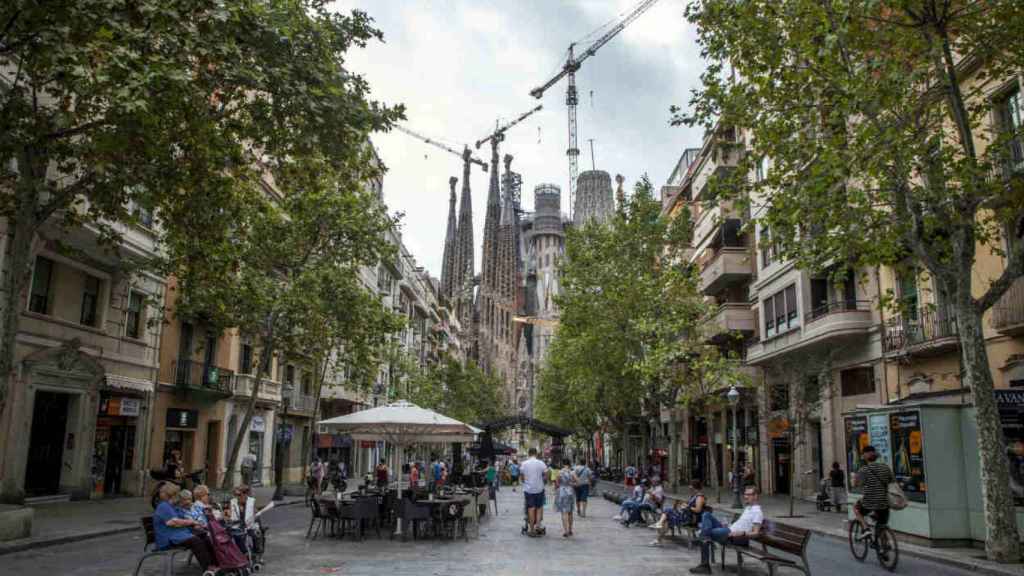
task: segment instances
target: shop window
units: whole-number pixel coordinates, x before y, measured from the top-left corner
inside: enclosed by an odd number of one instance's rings
[[[86,274],[83,290],[80,319],[80,323],[87,326],[96,326],[98,321],[97,314],[101,285],[101,281],[97,278]]]
[[[130,290],[128,300],[128,305],[126,310],[125,331],[126,336],[136,339],[140,338],[142,334],[144,297],[142,293],[134,290]]]
[[[31,285],[29,304],[29,310],[41,314],[48,314],[50,297],[53,266],[53,261],[47,258],[41,257],[37,257],[35,263],[33,278]]]
[[[843,397],[854,396],[875,393],[875,387],[874,373],[872,367],[862,367],[844,370],[840,372],[841,388],[841,394]]]

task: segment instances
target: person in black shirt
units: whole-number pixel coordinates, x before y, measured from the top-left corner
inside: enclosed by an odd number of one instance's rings
[[[841,512],[841,506],[846,502],[845,487],[845,475],[838,462],[834,462],[831,470],[829,474],[830,486],[830,498],[837,512]]]
[[[854,506],[855,515],[857,519],[865,529],[867,535],[867,526],[864,520],[864,515],[871,514],[879,525],[887,524],[889,516],[888,485],[894,481],[895,477],[890,467],[882,462],[877,462],[878,454],[873,446],[869,445],[863,449],[862,454],[863,459],[866,463],[857,473],[855,480],[855,486],[861,487],[863,497]]]

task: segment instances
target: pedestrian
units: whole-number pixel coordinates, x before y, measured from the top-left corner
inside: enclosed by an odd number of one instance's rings
[[[578,481],[575,492],[577,512],[581,518],[586,517],[587,504],[589,496],[593,474],[592,470],[587,466],[585,460],[580,459],[576,468],[574,471],[577,477]]]
[[[864,520],[864,515],[871,515],[875,520],[877,525],[886,525],[889,519],[890,511],[888,496],[888,485],[896,480],[890,467],[884,463],[877,461],[878,457],[877,452],[873,446],[867,444],[862,451],[862,460],[866,462],[858,471],[854,479],[854,486],[861,487],[862,497],[854,506],[854,511],[857,521],[861,523],[864,531],[862,538],[870,537],[870,531]]]
[[[389,480],[389,471],[385,459],[381,459],[378,465],[375,469],[376,484],[378,488],[385,489],[387,488]]]
[[[635,486],[636,482],[637,469],[631,464],[626,467],[624,472],[625,476],[625,484],[627,487],[631,487]]]
[[[831,470],[829,474],[830,484],[830,498],[837,512],[841,512],[841,505],[846,502],[845,481],[845,475],[838,462],[834,462]]]
[[[751,464],[747,464],[744,469],[743,482],[742,486],[744,487],[756,485],[756,477],[753,465]]]
[[[561,515],[563,530],[563,537],[568,537],[573,535],[573,510],[575,502],[575,490],[579,483],[579,479],[573,471],[571,467],[571,461],[567,458],[562,461],[562,466],[557,475],[557,479],[555,501],[555,508]]]
[[[517,462],[514,458],[509,466],[509,470],[513,492],[515,492],[519,484],[520,469]]]
[[[326,473],[324,464],[318,456],[317,458],[315,458],[311,468],[312,484],[314,493],[317,497],[322,493],[323,481]]]
[[[257,464],[258,459],[255,453],[250,450],[242,459],[241,466],[242,484],[247,485],[252,485],[256,471],[255,469]]]
[[[740,517],[729,526],[723,526],[713,514],[708,513],[704,514],[700,525],[701,547],[701,563],[697,566],[690,569],[690,573],[701,574],[711,574],[710,557],[713,541],[723,545],[727,543],[742,546],[747,546],[750,539],[758,534],[764,521],[763,513],[758,501],[759,495],[757,486],[751,486],[744,489],[743,496],[745,504],[744,510]]]
[[[410,466],[409,478],[409,482],[410,488],[416,488],[419,484],[419,468],[417,463],[413,462]]]
[[[523,477],[523,484],[525,503],[527,511],[528,536],[537,536],[544,533],[542,512],[544,504],[544,496],[547,471],[547,466],[541,461],[536,458],[537,452],[536,448],[531,447],[528,452],[528,459],[521,465],[521,473]]]
[[[683,526],[698,525],[705,511],[706,498],[702,489],[702,483],[698,478],[690,481],[691,494],[685,505],[681,505],[681,500],[675,500],[671,508],[666,507],[660,519],[653,527],[658,530],[658,538],[649,544],[653,546],[660,546],[667,532],[671,529]]]

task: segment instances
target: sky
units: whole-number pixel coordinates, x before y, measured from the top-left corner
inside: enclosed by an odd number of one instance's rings
[[[367,12],[384,35],[384,42],[373,42],[364,49],[353,49],[346,57],[346,66],[370,82],[372,100],[406,105],[406,127],[459,149],[492,133],[496,121],[507,122],[541,103],[544,108],[508,131],[498,153],[513,155],[512,170],[523,174],[523,208],[532,211],[534,186],[552,182],[562,189],[562,211],[568,213],[568,117],[565,102],[566,78],[551,87],[538,102],[528,92],[556,74],[564,63],[569,45],[627,14],[639,0],[337,0],[331,8],[345,12],[356,8]],[[685,148],[700,145],[700,130],[670,126],[670,105],[686,106],[703,68],[693,29],[683,16],[686,0],[661,0],[585,61],[577,74],[579,171],[592,169],[591,138],[595,168],[624,176],[627,190],[646,173],[657,191],[663,186]],[[384,199],[390,211],[402,213],[402,239],[408,249],[435,277],[440,275],[451,176],[462,178],[462,159],[395,130],[371,136],[388,171],[384,179]],[[474,164],[470,178],[477,256],[478,271],[489,176]],[[491,154],[487,143],[474,155],[489,163]]]

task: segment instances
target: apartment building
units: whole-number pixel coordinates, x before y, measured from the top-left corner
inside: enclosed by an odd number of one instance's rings
[[[99,497],[112,494],[142,494],[149,441],[161,325],[149,321],[158,315],[164,292],[164,279],[148,273],[129,271],[127,258],[151,258],[158,250],[151,216],[139,210],[140,225],[117,225],[123,237],[118,249],[127,259],[120,259],[98,244],[98,235],[87,227],[68,233],[45,226],[33,243],[31,281],[21,304],[15,346],[15,378],[10,393],[9,422],[0,423],[0,454],[3,500],[12,501]],[[6,274],[21,272],[9,270],[8,235],[3,229],[0,251],[0,269]],[[62,249],[57,239],[78,249],[74,253]]]

